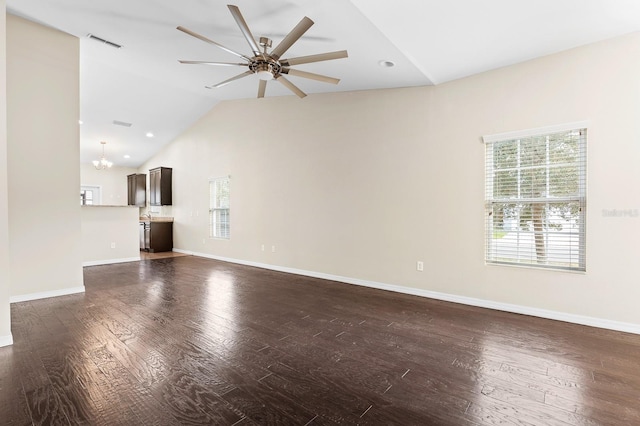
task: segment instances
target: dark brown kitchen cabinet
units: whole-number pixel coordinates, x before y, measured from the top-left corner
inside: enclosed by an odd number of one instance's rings
[[[146,174],[133,174],[127,176],[128,194],[128,205],[132,206],[136,206],[143,207],[146,205]]]
[[[172,251],[173,247],[173,236],[172,232],[173,222],[155,221],[140,222],[141,230],[140,249],[153,253],[156,252],[161,252]]]
[[[160,167],[149,170],[150,180],[150,205],[153,206],[172,205],[172,169],[165,167]]]

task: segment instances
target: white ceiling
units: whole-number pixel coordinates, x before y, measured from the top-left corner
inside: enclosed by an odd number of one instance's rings
[[[231,0],[238,6],[255,37],[269,36],[275,45],[306,15],[316,23],[284,56],[294,57],[347,49],[350,58],[295,66],[295,68],[342,79],[336,85],[290,76],[290,80],[310,96],[316,93],[416,86],[437,84],[624,34],[640,30],[640,0],[396,0],[294,0]],[[238,62],[237,57],[175,29],[183,26],[236,51],[250,56],[251,50],[224,2],[217,0],[191,0],[179,2],[172,0],[6,0],[9,12],[61,30],[80,38],[81,64],[81,163],[100,158],[100,141],[107,141],[106,156],[118,166],[137,167],[222,100],[257,97],[258,81],[251,76],[216,89],[204,88],[243,72],[244,68],[178,64],[177,59]],[[265,96],[295,96],[277,82],[269,82]],[[116,49],[87,38],[88,33],[124,46]],[[387,69],[378,65],[379,61],[393,61],[395,66]],[[114,120],[132,123],[130,128],[113,125]],[[153,132],[154,138],[145,137],[146,132]]]

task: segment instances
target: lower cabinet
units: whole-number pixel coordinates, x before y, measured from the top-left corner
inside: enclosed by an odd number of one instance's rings
[[[173,247],[173,222],[156,222],[152,221],[141,223],[141,237],[140,241],[141,245],[141,249],[152,253],[157,252],[161,252],[172,251]]]

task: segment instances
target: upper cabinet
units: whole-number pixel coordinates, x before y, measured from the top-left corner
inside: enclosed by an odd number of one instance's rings
[[[132,206],[136,206],[143,207],[146,205],[146,174],[133,174],[127,176],[128,194],[128,205]]]
[[[172,205],[172,169],[165,167],[160,167],[149,170],[150,182],[150,205],[153,206]]]

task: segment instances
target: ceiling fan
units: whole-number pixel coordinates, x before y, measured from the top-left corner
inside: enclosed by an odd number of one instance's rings
[[[239,63],[179,60],[184,64],[199,64],[221,66],[237,66],[248,67],[247,71],[214,85],[205,87],[210,89],[217,88],[239,79],[255,74],[260,79],[257,98],[264,98],[267,81],[272,80],[278,81],[302,99],[306,94],[286,78],[283,75],[290,75],[338,85],[339,79],[309,72],[294,69],[290,66],[344,58],[348,56],[346,50],[325,53],[286,59],[281,59],[282,55],[315,23],[305,16],[283,39],[275,48],[268,52],[272,45],[272,40],[266,37],[260,37],[258,45],[238,7],[234,5],[227,5],[230,11],[253,52],[253,56],[249,56],[239,53],[201,35],[181,26],[176,27],[181,31],[243,59],[245,62]]]

